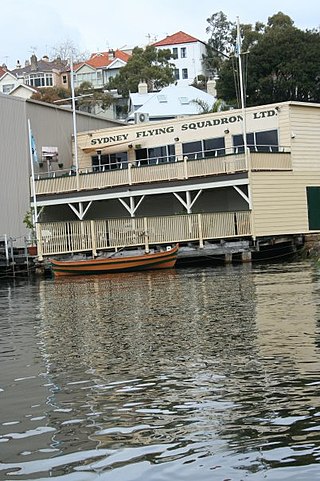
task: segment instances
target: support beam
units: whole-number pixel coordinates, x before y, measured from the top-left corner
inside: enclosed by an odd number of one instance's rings
[[[83,219],[85,216],[92,203],[92,201],[90,201],[84,210],[83,206],[83,202],[79,202],[78,205],[78,210],[75,206],[75,204],[68,203],[69,206],[76,215],[77,216],[79,220],[83,220]]]
[[[119,197],[118,199],[120,202],[125,208],[129,213],[131,217],[135,217],[135,213],[139,207],[142,201],[143,201],[145,197],[143,194],[140,199],[136,205],[135,204],[135,199],[132,195],[129,199],[130,203],[130,205],[127,204],[127,202]]]
[[[202,192],[202,188],[201,190],[199,190],[193,200],[192,200],[190,191],[187,190],[185,193],[186,195],[186,201],[178,194],[174,192],[173,193],[174,195],[185,208],[186,209],[188,214],[191,213],[192,213],[192,208],[194,204]]]
[[[239,187],[235,186],[233,186],[233,187],[239,194],[248,204],[248,205],[251,210],[251,199],[245,194],[244,193]]]

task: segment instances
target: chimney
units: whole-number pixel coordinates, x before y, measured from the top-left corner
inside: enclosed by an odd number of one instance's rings
[[[216,85],[216,79],[214,79],[210,78],[207,82],[207,93],[215,97],[217,96]]]
[[[16,64],[16,68],[19,69],[21,68],[21,65],[19,60],[17,60]]]
[[[147,94],[148,92],[148,87],[146,82],[144,81],[140,81],[138,85],[138,93],[141,94]]]
[[[31,70],[34,71],[36,71],[38,69],[38,65],[37,58],[35,54],[33,54],[30,59],[31,66]]]

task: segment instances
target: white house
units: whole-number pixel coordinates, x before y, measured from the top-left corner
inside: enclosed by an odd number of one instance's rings
[[[8,94],[19,85],[23,82],[22,81],[17,79],[17,77],[10,72],[1,68],[0,71],[0,92],[4,94]]]
[[[148,121],[157,121],[198,114],[203,112],[203,106],[207,110],[211,110],[217,98],[211,94],[198,89],[192,86],[178,86],[172,85],[165,87],[160,91],[156,92],[148,93],[143,89],[143,84],[139,84],[139,92],[130,94],[129,105],[129,115],[127,119],[128,122],[142,123]]]
[[[158,49],[170,49],[175,58],[171,62],[175,64],[175,77],[178,85],[183,86],[192,84],[195,78],[200,75],[207,75],[203,65],[203,57],[206,53],[206,44],[194,37],[181,31],[180,31],[152,44]]]

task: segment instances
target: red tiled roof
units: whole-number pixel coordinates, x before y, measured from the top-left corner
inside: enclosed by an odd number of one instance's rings
[[[1,67],[0,68],[0,79],[6,72],[6,70]]]
[[[109,65],[117,58],[126,62],[130,59],[130,55],[120,50],[115,50],[113,55],[109,52],[96,52],[91,54],[90,58],[86,61],[74,65],[74,70],[78,69],[85,64],[90,66],[94,68],[98,68],[105,67]]]
[[[157,47],[158,46],[174,45],[179,44],[197,42],[201,41],[200,40],[181,31],[178,32],[172,35],[168,36],[164,39],[153,43],[153,46]]]

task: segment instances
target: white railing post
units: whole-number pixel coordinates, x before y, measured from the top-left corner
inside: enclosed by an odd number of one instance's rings
[[[183,157],[184,167],[184,178],[187,179],[188,179],[188,172],[187,165],[188,157],[186,156]]]
[[[92,252],[92,256],[95,257],[97,256],[97,247],[95,231],[95,221],[93,220],[90,221],[91,240]]]
[[[202,216],[199,212],[197,215],[198,217],[198,221],[199,239],[199,247],[202,248],[204,247],[203,239],[202,222]]]
[[[40,225],[38,222],[35,224],[36,232],[36,238],[37,252],[38,260],[41,261],[43,260],[43,247],[42,230]]]
[[[132,185],[132,174],[131,170],[132,168],[132,164],[130,161],[128,164],[128,184],[131,185]]]

